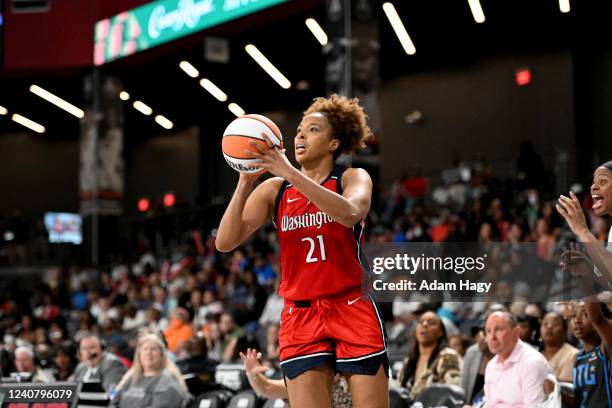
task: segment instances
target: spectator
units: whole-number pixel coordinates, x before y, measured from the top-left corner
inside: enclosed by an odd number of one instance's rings
[[[118,383],[121,378],[126,372],[126,368],[117,357],[110,353],[103,352],[100,337],[90,332],[88,333],[82,333],[78,341],[79,353],[81,361],[75,369],[74,380],[78,385],[82,384],[86,379],[89,380],[94,379],[99,380],[104,391],[108,391],[113,386]]]
[[[279,344],[278,339],[279,329],[279,325],[275,324],[269,325],[267,330],[266,345],[266,354],[265,352],[266,359],[274,361],[278,361],[279,357]]]
[[[17,339],[25,343],[32,344],[36,344],[36,335],[34,322],[32,317],[28,314],[24,314],[21,318],[21,327],[18,332]]]
[[[412,398],[416,399],[421,392],[430,385],[435,383],[442,384],[459,384],[461,379],[461,357],[452,349],[446,346],[446,333],[445,328],[439,316],[431,310],[422,314],[418,321],[415,334],[416,339],[411,348],[399,376],[400,385],[408,389]]]
[[[51,323],[48,333],[49,335],[49,340],[51,345],[53,346],[57,346],[63,343],[65,339],[64,334],[64,330],[59,323]]]
[[[146,325],[146,319],[145,315],[146,313],[144,309],[140,309],[136,307],[136,305],[132,303],[128,303],[124,308],[124,317],[122,327],[122,331],[127,331],[136,330]]]
[[[214,360],[221,361],[222,357],[221,350],[221,332],[219,329],[219,323],[214,321],[209,323],[202,328],[202,333],[206,342],[206,348],[207,348],[209,357]]]
[[[470,338],[464,335],[457,334],[453,334],[448,336],[448,343],[450,348],[454,350],[463,358],[465,356],[467,349],[471,346],[471,342]]]
[[[177,352],[183,343],[193,337],[195,333],[191,325],[189,314],[187,310],[183,308],[176,308],[173,314],[173,317],[170,322],[169,325],[164,332],[168,345],[168,350],[173,353]]]
[[[15,362],[14,360],[15,368],[17,373],[28,373],[30,376],[30,381],[35,382],[43,382],[45,383],[54,381],[52,377],[35,364],[34,357],[34,352],[30,346],[19,346],[15,351]]]
[[[178,369],[170,360],[165,346],[161,339],[155,334],[146,334],[140,338],[136,349],[133,367],[125,374],[115,389],[117,395],[111,402],[111,407],[118,408],[181,408],[186,406],[190,399],[190,395]]]
[[[484,390],[485,372],[488,362],[494,357],[488,348],[483,328],[479,328],[476,334],[476,343],[468,348],[465,355],[462,376],[461,385],[465,392],[466,398],[466,402],[470,403]]]
[[[223,311],[223,305],[220,301],[216,300],[215,295],[212,290],[206,290],[203,295],[203,305],[199,307],[197,311],[196,320],[196,327],[200,327],[204,324],[211,320],[214,315],[219,316]]]
[[[228,362],[236,360],[238,357],[238,352],[237,348],[238,340],[245,335],[244,330],[240,327],[236,325],[233,316],[229,313],[223,313],[220,318],[219,324],[219,328],[221,336],[221,345],[222,361]]]
[[[520,335],[520,340],[538,349],[540,345],[540,332],[539,334],[540,325],[539,320],[535,317],[524,315],[524,314],[517,317],[517,321],[519,325]]]
[[[49,343],[49,339],[47,337],[47,330],[43,327],[41,326],[36,328],[34,332],[35,334],[35,340],[33,344],[35,345],[42,344],[47,344]]]
[[[486,336],[488,348],[495,356],[487,365],[485,375],[485,408],[508,406],[530,408],[545,400],[544,388],[544,382],[546,378],[552,371],[545,358],[530,346],[520,340],[520,331],[516,318],[508,312],[497,311],[488,316],[486,323]]]
[[[34,315],[37,319],[42,320],[48,322],[52,321],[58,317],[60,313],[60,309],[57,305],[53,303],[53,299],[50,293],[44,293],[43,296],[42,304],[38,307],[34,309]]]
[[[215,368],[220,363],[207,357],[207,350],[206,341],[203,337],[195,336],[187,341],[184,345],[185,357],[177,362],[177,366],[182,373],[193,373],[199,376],[205,375],[211,378],[214,376]]]
[[[601,314],[599,303],[578,303],[572,305],[571,324],[574,335],[580,340],[581,348],[576,357],[573,373],[574,391],[575,398],[574,407],[599,407],[612,406],[612,386],[610,382],[610,343],[603,343],[600,335],[593,322],[592,316],[598,320],[598,328],[608,327],[606,334],[609,340],[612,333],[610,321]]]
[[[260,254],[256,254],[254,266],[254,271],[257,277],[257,282],[262,286],[270,286],[274,283],[276,276],[271,264]]]
[[[262,327],[272,323],[280,324],[280,318],[282,310],[284,306],[284,301],[277,293],[280,280],[276,279],[274,286],[274,291],[269,295],[265,305],[262,313],[259,319],[259,323]]]
[[[34,346],[35,356],[39,366],[43,369],[47,370],[52,367],[51,354],[51,349],[47,343],[39,343]]]
[[[166,319],[162,319],[162,312],[155,307],[151,307],[145,311],[145,323],[144,327],[150,331],[153,332],[163,331],[167,326],[167,322]]]
[[[565,382],[572,382],[572,371],[578,350],[566,342],[567,323],[563,316],[555,312],[550,312],[544,316],[541,326],[541,330],[542,344],[541,351],[549,363],[558,381]]]
[[[54,365],[54,376],[57,381],[68,381],[71,376],[73,375],[77,362],[74,348],[69,344],[62,344],[64,345],[57,346],[54,351],[53,361]]]

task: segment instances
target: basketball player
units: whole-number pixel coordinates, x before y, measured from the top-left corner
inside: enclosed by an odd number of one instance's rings
[[[269,149],[261,149],[254,143],[252,157],[261,159],[260,167],[275,175],[254,188],[256,176],[241,174],[235,192],[221,221],[216,240],[216,249],[226,252],[236,248],[271,216],[277,228],[280,245],[282,274],[279,295],[285,299],[279,335],[280,359],[292,408],[330,407],[334,372],[342,373],[347,379],[355,407],[388,407],[388,364],[384,327],[375,304],[367,293],[362,293],[361,280],[365,273],[360,252],[364,220],[370,209],[372,186],[371,178],[365,170],[334,165],[340,153],[351,153],[361,148],[370,134],[363,109],[356,100],[334,95],[329,98],[316,98],[304,114],[294,139],[296,160],[302,169],[293,168],[281,149],[273,148],[272,142],[268,140]]]
[[[586,251],[590,259],[597,267],[600,276],[592,276],[605,288],[612,291],[612,245],[612,227],[610,230],[608,237],[607,251],[602,245],[598,245],[598,240],[588,228],[580,202],[573,192],[570,192],[570,197],[561,195],[556,206],[557,210],[564,218],[572,231],[585,246]],[[600,217],[605,216],[612,216],[612,161],[608,161],[597,168],[594,173],[594,178],[591,187],[591,194],[594,202],[592,208],[595,215]]]
[[[577,338],[581,340],[583,347],[577,356],[573,374],[575,393],[575,407],[612,406],[612,321],[602,313],[601,307],[596,296],[589,296],[584,303],[577,304],[581,307],[575,307],[572,317],[572,327]],[[580,203],[576,196],[570,191],[570,197],[560,196],[557,211],[564,217],[571,229],[584,244],[585,248],[591,262],[580,261],[581,253],[577,254],[578,262],[574,261],[572,254],[564,256],[564,261],[572,265],[572,274],[582,278],[580,282],[583,289],[587,294],[590,290],[593,268],[593,264],[602,275],[594,278],[605,288],[612,289],[612,252],[612,228],[608,236],[608,252],[588,229]],[[612,215],[612,160],[598,167],[595,171],[591,191],[594,202],[592,209],[596,216]]]

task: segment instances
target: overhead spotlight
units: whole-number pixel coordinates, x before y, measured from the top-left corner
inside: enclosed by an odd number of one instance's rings
[[[187,61],[184,60],[179,63],[179,67],[188,75],[193,78],[197,78],[199,76],[199,72],[192,64]]]
[[[218,101],[223,102],[227,101],[228,98],[226,94],[212,82],[209,79],[205,78],[200,80],[200,85],[218,100]]]
[[[11,117],[12,120],[17,123],[29,129],[38,133],[44,133],[46,129],[45,128],[44,126],[19,114],[14,113]]]
[[[246,52],[259,64],[261,68],[279,84],[282,88],[287,89],[291,88],[291,83],[258,49],[257,47],[252,44],[248,44],[245,48]]]
[[[119,96],[121,100],[126,101],[130,99],[130,97],[129,93],[125,91],[121,91],[119,95]]]
[[[84,118],[84,111],[71,104],[63,99],[44,89],[36,85],[30,85],[29,91],[49,102],[64,110],[78,118]]]
[[[155,122],[157,123],[164,128],[168,130],[171,130],[173,127],[173,123],[162,115],[156,115],[155,118]]]
[[[309,18],[304,22],[321,45],[322,46],[326,46],[328,42],[328,36],[319,24],[314,18]]]
[[[383,4],[383,9],[404,50],[407,54],[412,55],[416,54],[416,49],[412,41],[393,4],[388,2]]]
[[[569,13],[571,8],[570,5],[570,0],[559,0],[559,7],[561,12],[564,13]]]
[[[133,107],[137,110],[143,114],[148,116],[152,114],[153,110],[149,106],[138,100],[133,103]]]
[[[479,0],[468,0],[468,3],[474,19],[476,23],[483,23],[485,20],[485,18],[483,10]]]
[[[228,108],[235,116],[239,117],[245,115],[245,112],[238,104],[234,103],[230,103],[228,106]]]
[[[8,113],[8,111],[5,107],[1,106],[0,107],[0,115],[7,115]]]

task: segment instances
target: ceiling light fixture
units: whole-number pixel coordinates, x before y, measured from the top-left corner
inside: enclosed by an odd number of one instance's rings
[[[412,55],[416,54],[416,49],[401,20],[393,4],[388,2],[383,4],[383,9],[402,46],[407,54]]]
[[[133,107],[137,110],[141,112],[143,114],[148,116],[152,114],[152,108],[142,102],[137,100],[133,103]]]
[[[25,117],[19,114],[14,113],[11,118],[13,121],[25,127],[38,133],[44,133],[46,129],[45,128],[45,127],[40,124]]]
[[[291,88],[291,83],[253,44],[248,44],[245,48],[246,52],[259,64],[261,68],[277,82],[282,88],[287,89]]]
[[[304,22],[321,45],[322,46],[326,46],[328,42],[328,36],[319,24],[314,18],[309,18]]]
[[[239,117],[245,115],[245,111],[238,105],[235,103],[231,103],[228,105],[228,109],[236,116]]]
[[[78,118],[84,118],[84,111],[71,104],[63,99],[44,89],[36,85],[30,85],[29,91],[49,102],[64,110]]]
[[[228,98],[226,94],[212,82],[208,79],[204,78],[200,80],[200,85],[218,100],[221,102],[225,102]]]

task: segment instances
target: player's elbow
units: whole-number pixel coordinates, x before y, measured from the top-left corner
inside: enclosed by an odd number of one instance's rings
[[[353,228],[353,226],[359,222],[362,218],[362,217],[359,213],[351,211],[345,215],[336,220],[336,221],[342,225],[347,228]]]
[[[221,239],[220,240],[218,236],[215,240],[215,247],[217,251],[222,252],[224,253],[229,252],[236,248],[237,245],[234,245],[226,240]]]

